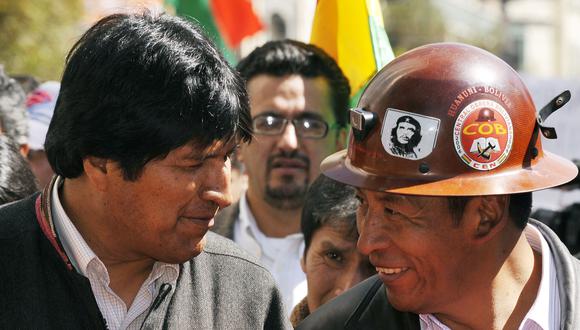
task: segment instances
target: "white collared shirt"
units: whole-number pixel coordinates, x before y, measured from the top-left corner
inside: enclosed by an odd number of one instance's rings
[[[292,234],[282,238],[273,238],[265,236],[258,227],[255,219],[249,207],[245,194],[240,197],[239,208],[239,220],[235,222],[233,239],[237,243],[251,254],[258,258],[261,262],[272,274],[281,292],[287,315],[290,315],[294,306],[300,302],[307,294],[306,278],[300,266],[300,260],[304,251],[304,239],[301,233]]]
[[[519,326],[519,330],[543,330],[560,329],[560,300],[558,288],[558,281],[553,256],[547,242],[540,232],[533,225],[528,224],[524,231],[526,238],[532,249],[542,255],[542,273],[541,280],[537,295],[534,303]],[[451,330],[443,324],[432,314],[420,314],[421,330]]]
[[[59,197],[58,191],[63,181],[58,177],[52,192],[51,210],[55,229],[66,254],[77,271],[84,276],[88,278],[99,309],[106,322],[109,329],[139,329],[145,318],[148,310],[163,283],[169,283],[174,289],[179,273],[179,265],[156,262],[149,276],[142,285],[128,310],[123,300],[109,287],[110,281],[108,272],[104,264],[87,244],[64,210]]]

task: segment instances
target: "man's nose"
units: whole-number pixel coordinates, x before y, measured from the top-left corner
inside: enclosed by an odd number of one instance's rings
[[[221,209],[222,209],[228,206],[232,203],[231,184],[231,169],[229,165],[223,164],[222,160],[222,164],[213,170],[208,171],[205,177],[205,188],[202,193],[202,199],[213,202]],[[217,162],[220,163],[220,161],[216,159]]]
[[[288,151],[292,151],[298,149],[299,143],[296,128],[290,120],[285,127],[279,138],[277,145],[281,150]]]
[[[357,248],[363,255],[370,255],[373,251],[388,248],[390,244],[390,239],[388,233],[382,224],[382,222],[387,220],[382,218],[381,214],[377,214],[377,211],[368,210],[366,214],[359,215],[358,223],[359,237],[357,244]]]

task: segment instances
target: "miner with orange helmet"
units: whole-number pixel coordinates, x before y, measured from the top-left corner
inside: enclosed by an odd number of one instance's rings
[[[569,100],[570,92],[564,92],[537,112],[527,89],[516,72],[500,59],[485,51],[468,45],[443,43],[424,46],[405,53],[390,63],[373,78],[350,117],[352,129],[348,148],[325,159],[321,166],[323,173],[333,179],[357,187],[360,204],[357,215],[359,234],[358,249],[368,256],[379,273],[320,308],[300,325],[298,329],[341,329],[580,329],[580,263],[546,225],[529,218],[533,191],[563,184],[577,176],[577,169],[571,162],[542,149],[541,137],[556,138],[556,129],[544,125],[544,120]],[[411,118],[419,124],[421,138],[413,157],[391,151],[392,133],[401,118]]]

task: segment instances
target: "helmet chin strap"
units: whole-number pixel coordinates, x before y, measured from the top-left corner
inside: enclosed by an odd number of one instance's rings
[[[557,96],[553,99],[540,110],[537,116],[537,122],[541,132],[545,138],[552,139],[556,139],[557,135],[556,131],[554,127],[548,127],[543,125],[543,122],[553,113],[557,110],[564,106],[571,98],[571,94],[568,89]]]

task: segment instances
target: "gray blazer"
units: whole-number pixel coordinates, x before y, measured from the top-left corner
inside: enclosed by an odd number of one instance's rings
[[[41,197],[37,194],[25,199],[0,208],[0,280],[0,329],[105,329],[106,325],[95,300],[88,279],[75,271],[66,257],[57,237],[50,233],[49,219],[50,190],[48,187]],[[180,265],[180,273],[175,285],[164,282],[147,315],[141,329],[287,329],[291,327],[285,314],[280,294],[270,273],[251,256],[228,239],[210,232],[206,236],[206,243],[203,251],[196,257]]]

